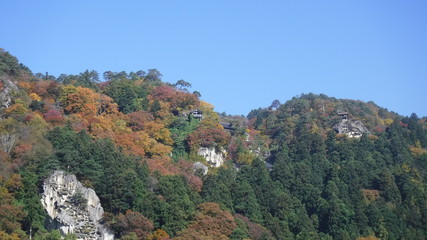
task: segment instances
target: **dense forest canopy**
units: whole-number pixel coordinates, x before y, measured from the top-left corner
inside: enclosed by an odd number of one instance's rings
[[[95,189],[105,211],[104,221],[119,239],[367,239],[427,239],[427,137],[426,118],[420,118],[414,114],[404,117],[370,102],[332,98],[322,94],[303,94],[283,103],[276,100],[268,107],[252,110],[247,117],[215,113],[214,106],[200,99],[201,95],[198,91],[190,92],[191,84],[181,79],[174,84],[162,82],[162,74],[156,69],[132,72],[104,72],[102,77],[95,71],[87,70],[76,75],[62,74],[56,77],[48,74],[33,73],[5,50],[0,50],[0,239],[61,239],[60,232],[46,230],[45,222],[47,215],[40,202],[42,181],[55,170],[63,170],[73,174],[86,186]],[[361,121],[368,131],[356,138],[337,132],[335,126],[343,120],[343,112],[347,121]],[[225,164],[218,168],[212,167],[198,152],[202,147],[226,154]],[[209,166],[208,174],[192,169],[195,161]],[[65,239],[74,239],[74,235],[66,235]]]

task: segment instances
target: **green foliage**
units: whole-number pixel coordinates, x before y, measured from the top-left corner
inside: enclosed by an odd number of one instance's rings
[[[128,113],[141,110],[147,110],[148,104],[147,96],[148,94],[147,86],[143,85],[139,86],[134,84],[133,80],[123,79],[116,79],[109,82],[107,86],[103,89],[103,93],[107,95],[113,99],[118,105],[120,111],[124,113]]]
[[[177,118],[171,123],[169,127],[174,144],[173,145],[172,157],[176,161],[182,158],[188,158],[189,147],[187,143],[187,139],[189,134],[193,132],[197,127],[199,125],[200,121],[190,117],[188,120],[183,118]]]
[[[106,213],[104,219],[121,239],[154,239],[169,235],[177,239],[200,238],[202,231],[205,238],[258,239],[356,239],[362,236],[385,239],[424,239],[427,234],[427,138],[426,121],[413,114],[409,117],[402,117],[370,102],[336,99],[324,95],[303,94],[282,104],[277,100],[269,107],[251,111],[247,118],[222,115],[222,119],[232,123],[235,128],[231,135],[220,127],[218,116],[209,104],[200,102],[198,92],[188,93],[190,83],[180,80],[174,85],[161,82],[162,75],[156,69],[134,72],[104,72],[105,83],[99,83],[98,72],[86,70],[78,75],[61,75],[53,82],[54,76],[36,74],[40,79],[35,81],[27,68],[6,51],[0,49],[0,73],[18,84],[21,90],[14,99],[11,107],[3,111],[0,127],[0,239],[26,239],[31,232],[34,239],[62,239],[58,231],[47,232],[44,228],[46,213],[40,202],[40,193],[43,180],[54,170],[60,169],[75,174],[82,183],[95,190]],[[67,107],[68,95],[77,91],[76,86],[88,87],[108,95],[118,104],[120,112],[101,116],[95,109],[89,118],[61,107]],[[189,161],[200,161],[202,157],[197,155],[195,150],[201,146],[229,149],[229,163],[219,169],[210,169],[207,176],[199,175],[203,182],[192,173]],[[342,118],[336,114],[345,110],[351,119],[362,121],[372,134],[354,140],[338,134],[331,128]],[[172,155],[153,156],[143,154],[157,141],[173,147]],[[202,121],[182,118],[183,112],[199,107],[205,117]],[[137,140],[148,144],[135,144],[131,155],[121,143],[135,135],[141,136]],[[93,134],[88,125],[97,125],[107,128],[100,136]],[[87,202],[77,192],[72,199],[77,206],[84,207]],[[168,139],[168,131],[145,133],[150,128],[169,128],[173,142]],[[149,235],[155,228],[159,236]],[[75,132],[75,129],[88,129],[89,134],[84,131]],[[76,239],[70,235],[63,239]],[[169,175],[159,174],[158,169]]]
[[[121,212],[131,208],[137,200],[137,198],[143,196],[145,191],[145,187],[142,181],[146,178],[147,173],[139,163],[132,156],[127,156],[117,149],[111,141],[107,140],[103,140],[93,141],[85,132],[75,133],[70,127],[54,128],[49,134],[48,132],[48,138],[56,150],[56,156],[62,167],[62,169],[66,169],[72,173],[76,174],[80,179],[84,179],[90,185],[94,187],[103,204],[104,209],[114,213]]]
[[[21,63],[19,63],[18,59],[14,56],[13,56],[8,52],[1,48],[0,49],[0,75],[6,74],[14,77],[19,76],[21,70],[23,70],[29,73],[31,73],[29,69],[24,65]]]
[[[156,192],[164,198],[164,202],[162,202],[161,215],[159,220],[161,224],[162,229],[166,230],[171,236],[175,236],[179,231],[185,228],[187,224],[191,219],[192,215],[195,211],[195,207],[199,200],[193,196],[185,181],[183,177],[175,176],[163,176],[160,180],[158,188]]]
[[[98,84],[100,80],[99,79],[99,73],[94,70],[88,71],[90,70],[85,70],[85,71],[81,73],[78,75],[73,75],[61,74],[56,80],[61,83],[65,85],[70,85],[79,86],[87,88],[90,88],[94,90],[99,90]]]

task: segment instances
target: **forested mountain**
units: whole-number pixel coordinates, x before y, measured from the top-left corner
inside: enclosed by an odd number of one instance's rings
[[[63,75],[34,74],[5,50],[0,50],[0,239],[61,239],[59,230],[48,232],[46,224],[47,214],[40,201],[43,181],[56,170],[62,170],[75,175],[86,186],[95,190],[105,211],[103,221],[119,239],[379,239],[427,239],[427,141],[426,118],[420,119],[414,114],[409,117],[403,117],[371,102],[337,99],[323,95],[303,94],[282,104],[276,100],[269,107],[253,110],[245,117],[215,113],[212,105],[201,100],[199,91],[190,92],[191,84],[182,79],[174,84],[162,82],[160,72],[155,69],[132,72],[104,72],[101,82],[98,72],[87,70],[77,75]],[[216,168],[199,150],[215,152],[226,161]],[[209,167],[207,174],[192,167],[196,162]],[[75,239],[76,235],[66,235],[65,239]]]

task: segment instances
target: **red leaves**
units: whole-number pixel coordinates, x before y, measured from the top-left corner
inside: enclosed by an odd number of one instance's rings
[[[228,239],[228,237],[234,230],[237,226],[232,215],[228,212],[220,208],[219,204],[211,202],[199,204],[196,217],[194,221],[190,224],[188,228],[183,230],[175,240],[202,239]]]
[[[48,122],[54,125],[61,124],[64,120],[63,114],[58,111],[54,109],[52,109],[47,112],[48,113],[43,114],[44,119]]]
[[[121,213],[115,217],[115,221],[111,225],[114,230],[120,235],[122,236],[127,234],[133,232],[137,235],[138,239],[146,239],[154,228],[153,224],[148,218],[144,217],[141,213],[131,210],[127,210],[125,215],[121,214]]]
[[[199,101],[196,95],[185,92],[175,90],[171,87],[164,85],[165,86],[160,86],[153,90],[151,94],[152,99],[164,102],[166,102],[170,103],[171,109],[181,111],[181,110],[197,108],[199,104]]]
[[[144,124],[151,121],[154,121],[154,118],[151,113],[143,111],[136,111],[138,112],[133,112],[128,114],[128,126],[134,131],[140,131],[144,129]]]
[[[188,141],[190,146],[195,149],[199,147],[212,147],[221,146],[219,147],[225,146],[228,142],[230,138],[230,134],[224,130],[222,129],[215,128],[204,126],[200,126],[202,127],[197,128],[193,133],[188,136]]]

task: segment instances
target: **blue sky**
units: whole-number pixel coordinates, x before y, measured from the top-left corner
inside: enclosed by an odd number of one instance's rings
[[[369,1],[365,0],[351,1],[237,1],[223,0],[207,1],[173,0],[139,1],[94,1],[10,0],[2,2],[0,46],[14,55],[34,72],[45,72],[57,76],[62,73],[76,74],[87,69],[97,71],[101,74],[106,71],[135,71],[156,68],[162,73],[164,81],[173,82],[183,79],[193,85],[192,89],[202,93],[202,99],[213,104],[217,111],[245,115],[252,109],[269,106],[274,99],[284,102],[301,93],[323,93],[332,97],[373,101],[379,105],[403,115],[409,115],[413,112],[427,117],[427,1]]]

